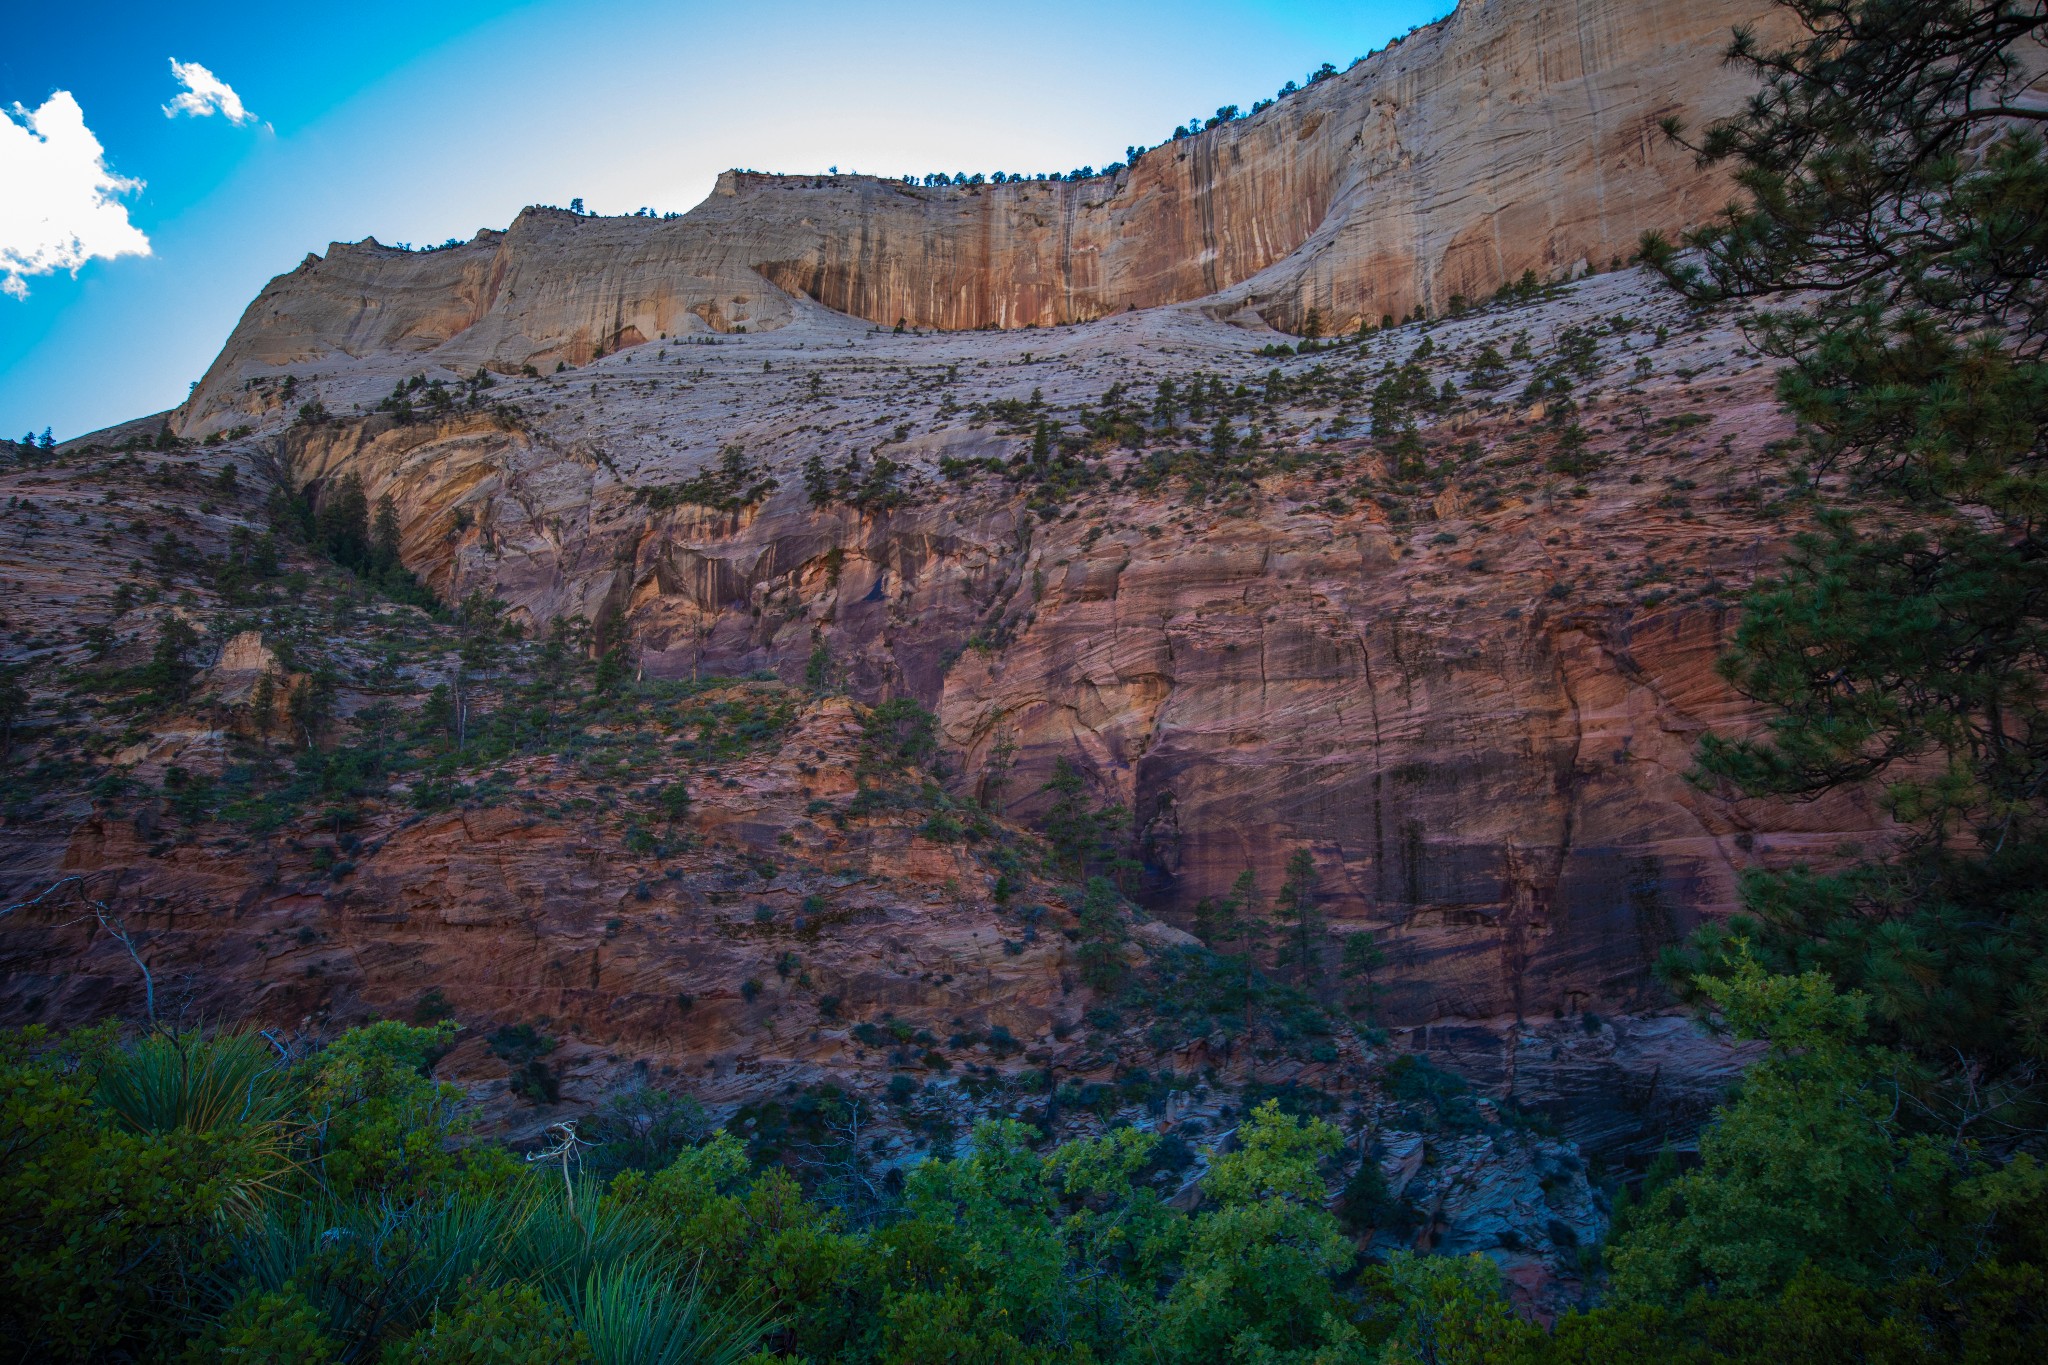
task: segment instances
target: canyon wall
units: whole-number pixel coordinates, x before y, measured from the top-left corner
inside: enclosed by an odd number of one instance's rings
[[[339,242],[271,283],[253,303],[178,421],[182,434],[203,435],[234,423],[237,395],[251,378],[298,364],[394,353],[459,370],[584,363],[601,352],[687,334],[785,326],[797,295],[874,323],[951,330],[1045,326],[1200,299],[1221,315],[1246,309],[1281,330],[1300,330],[1312,309],[1329,331],[1480,297],[1531,270],[1544,277],[1629,255],[1643,230],[1696,223],[1723,203],[1726,182],[1662,136],[1659,120],[1680,112],[1694,122],[1735,107],[1744,87],[1717,59],[1732,27],[1760,16],[1756,0],[1470,0],[1446,19],[1253,115],[1152,149],[1112,177],[929,189],[871,177],[723,174],[706,202],[679,218],[595,218],[529,208],[507,229],[427,253]]]
[[[0,569],[20,658],[58,724],[33,738],[35,791],[0,810],[0,893],[20,900],[63,885],[125,916],[178,1009],[316,1022],[445,1005],[470,1022],[554,1021],[592,1097],[652,1063],[726,1103],[833,1076],[878,1089],[898,1063],[876,1026],[1021,1039],[1031,1064],[1102,1079],[1141,1054],[1173,1069],[1351,1087],[1359,1047],[1241,1045],[1230,1028],[1093,1024],[1071,870],[1016,881],[947,823],[963,811],[1025,848],[1070,764],[1093,806],[1117,809],[1133,964],[1167,962],[1246,872],[1267,916],[1292,865],[1329,936],[1297,983],[1511,1096],[1539,1097],[1576,1138],[1647,1153],[1694,1126],[1740,1060],[1676,1019],[1651,967],[1661,950],[1736,905],[1744,872],[1847,857],[1888,837],[1884,814],[1854,792],[1807,804],[1741,800],[1687,778],[1699,736],[1758,720],[1715,670],[1741,593],[1811,510],[1778,477],[1790,425],[1734,319],[1694,310],[1641,269],[1610,269],[1645,230],[1699,222],[1726,191],[1656,130],[1668,113],[1697,124],[1741,99],[1717,54],[1755,0],[1470,0],[1448,19],[1290,98],[1087,181],[925,188],[865,178],[728,174],[681,218],[593,218],[542,208],[445,250],[338,244],[265,288],[163,441],[155,419],[73,444],[76,464],[9,472]],[[403,565],[445,603],[494,598],[537,671],[551,631],[626,661],[650,698],[640,720],[596,722],[501,760],[448,756],[362,798],[261,809],[250,793],[319,773],[323,746],[412,743],[466,684],[476,726],[520,724],[519,688],[467,658],[449,613],[416,619],[314,547],[279,509],[324,507],[350,479],[394,514]],[[137,964],[97,919],[54,899],[0,923],[0,1022],[78,1021],[134,1008]],[[908,697],[933,713],[937,763],[875,801],[864,705]],[[120,695],[166,616],[190,617],[215,668],[176,706]],[[258,724],[232,654],[335,687],[325,737]],[[789,713],[775,740],[702,749],[747,697]],[[1430,318],[1328,346],[1288,346],[1313,308],[1334,332],[1421,306]],[[273,533],[294,559],[290,578],[253,591],[230,570]],[[672,781],[693,799],[656,829],[648,800]],[[1381,955],[1364,982],[1337,972],[1360,935]],[[67,689],[94,669],[120,694],[86,708]],[[1527,271],[1560,283],[1462,310]],[[474,1038],[462,1068],[497,1067]]]
[[[537,630],[562,617],[623,620],[644,677],[774,674],[801,685],[816,667],[860,699],[911,696],[938,714],[957,791],[1034,822],[1061,759],[1084,773],[1093,799],[1126,809],[1145,902],[1182,927],[1248,870],[1269,905],[1297,852],[1314,859],[1316,902],[1335,924],[1376,934],[1390,956],[1381,1003],[1393,1022],[1656,1006],[1651,967],[1660,950],[1736,904],[1742,869],[1826,856],[1843,839],[1882,837],[1880,818],[1855,802],[1732,803],[1685,780],[1699,735],[1745,724],[1749,711],[1715,673],[1739,591],[1784,531],[1762,448],[1790,434],[1763,368],[1732,326],[1697,318],[1639,271],[1582,281],[1546,300],[1430,325],[1429,383],[1461,382],[1480,347],[1602,325],[1578,400],[1595,468],[1575,487],[1540,468],[1557,429],[1534,410],[1484,399],[1428,424],[1428,440],[1460,470],[1400,494],[1372,440],[1339,432],[1346,402],[1272,405],[1255,420],[1303,466],[1224,506],[1177,483],[1098,487],[1058,516],[1026,506],[1028,489],[986,472],[1027,457],[1032,435],[951,407],[1018,403],[1069,421],[1117,382],[1150,394],[1159,380],[1204,373],[1258,383],[1276,364],[1203,306],[1143,313],[1056,332],[878,336],[812,306],[786,328],[709,347],[641,347],[568,375],[501,385],[539,412],[511,428],[477,415],[434,425],[378,417],[297,430],[286,437],[296,478],[316,487],[353,474],[399,510],[406,561],[446,599],[484,588]],[[637,489],[703,470],[734,447],[780,484],[745,511],[647,507]],[[905,471],[901,503],[870,509],[810,499],[802,465],[884,455]],[[1361,394],[1384,363],[1419,351],[1424,329],[1411,326],[1368,346],[1284,359],[1285,374],[1320,368]]]
[[[1181,513],[1166,489],[1092,497],[1085,522],[1035,520],[1016,486],[951,487],[956,470],[1021,460],[1029,428],[990,429],[991,405],[1029,403],[1056,420],[1078,421],[1108,388],[1208,374],[1261,383],[1259,343],[1317,313],[1334,329],[1483,298],[1529,271],[1548,279],[1613,264],[1647,230],[1696,223],[1721,204],[1727,186],[1659,132],[1668,115],[1699,124],[1743,96],[1718,59],[1730,29],[1758,16],[1755,0],[1470,0],[1446,19],[1255,114],[1152,149],[1111,177],[931,188],[865,177],[725,174],[704,204],[680,218],[601,218],[530,208],[505,231],[428,253],[340,243],[263,291],[180,419],[185,433],[277,427],[300,396],[361,415],[407,374],[496,368],[519,416],[426,426],[378,415],[295,429],[280,440],[291,479],[314,489],[351,474],[401,514],[405,561],[446,599],[485,589],[536,629],[565,618],[624,621],[648,677],[771,670],[796,683],[819,656],[858,698],[914,697],[938,712],[960,786],[1033,819],[1056,761],[1078,762],[1098,797],[1127,809],[1150,905],[1183,923],[1249,868],[1270,898],[1292,853],[1313,854],[1319,904],[1390,944],[1389,1017],[1409,1021],[1654,1002],[1649,963],[1702,917],[1732,908],[1743,866],[1800,857],[1880,822],[1858,806],[1766,811],[1711,799],[1683,779],[1698,734],[1746,714],[1713,673],[1733,595],[1781,529],[1746,512],[1762,494],[1754,450],[1784,433],[1768,385],[1731,330],[1701,330],[1651,283],[1626,272],[1494,320],[1482,312],[1439,328],[1434,387],[1487,345],[1616,323],[1588,377],[1588,426],[1610,469],[1569,496],[1527,478],[1531,415],[1486,400],[1431,431],[1465,471],[1406,508],[1363,491],[1386,477],[1370,442],[1333,439],[1362,413],[1370,365],[1421,354],[1412,335],[1337,363],[1350,397],[1265,412],[1271,434],[1350,466],[1350,488],[1263,484],[1256,511]],[[644,509],[651,484],[702,474],[722,450],[743,449],[780,490],[743,513]],[[804,466],[886,454],[918,487],[901,508],[863,510],[806,497]],[[1692,423],[1693,376],[1717,372],[1718,451],[1657,447],[1658,423]],[[1688,333],[1647,389],[1628,313]],[[1702,517],[1646,473],[1685,487],[1720,480],[1721,513]],[[1710,586],[1666,605],[1671,563]],[[1465,563],[1438,547],[1476,537],[1495,547]]]

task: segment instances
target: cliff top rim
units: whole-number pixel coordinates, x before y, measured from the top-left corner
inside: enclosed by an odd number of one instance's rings
[[[1113,195],[1121,191],[1142,158],[1179,146],[1185,152],[1209,149],[1286,116],[1308,117],[1311,104],[1320,104],[1339,91],[1379,77],[1383,65],[1401,53],[1404,46],[1426,35],[1435,38],[1473,7],[1470,0],[1456,0],[1443,15],[1405,31],[1340,68],[1325,62],[1329,75],[1311,74],[1307,83],[1286,89],[1248,112],[1138,150],[1138,156],[1079,179],[1066,173],[1017,176],[1006,180],[925,185],[906,177],[848,171],[788,172],[732,167],[720,172],[706,197],[680,213],[656,214],[645,210],[614,214],[580,212],[557,205],[536,203],[523,206],[505,228],[480,227],[469,239],[421,247],[382,242],[372,235],[353,242],[331,242],[325,255],[309,254],[301,267],[352,249],[415,256],[496,242],[522,226],[537,223],[607,225],[638,223],[656,227],[686,223],[719,198],[733,198],[747,191],[776,188],[887,191],[920,199],[979,198],[991,193],[1009,197],[1041,189],[1052,196],[1105,188]]]

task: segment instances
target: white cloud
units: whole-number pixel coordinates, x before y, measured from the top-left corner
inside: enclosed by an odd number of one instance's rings
[[[105,164],[103,146],[86,126],[80,106],[68,91],[58,91],[33,112],[19,104],[0,112],[0,208],[0,292],[20,299],[28,294],[25,277],[67,269],[74,273],[89,259],[151,254],[147,237],[131,223],[118,197],[142,189],[142,182],[116,175]]]
[[[202,117],[218,113],[231,123],[241,125],[253,122],[256,116],[245,108],[237,93],[200,63],[183,63],[172,57],[170,62],[175,80],[187,88],[163,108],[167,117],[175,117],[181,113]]]

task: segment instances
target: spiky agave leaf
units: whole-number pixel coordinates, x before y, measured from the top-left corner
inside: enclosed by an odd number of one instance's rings
[[[534,1185],[539,1204],[511,1254],[518,1259],[520,1276],[539,1281],[552,1296],[564,1301],[595,1270],[651,1257],[661,1242],[661,1230],[641,1212],[601,1199],[598,1182],[578,1177],[572,1196],[553,1177],[539,1176]]]
[[[590,1346],[596,1365],[735,1365],[751,1356],[771,1324],[766,1313],[749,1304],[709,1306],[694,1273],[683,1278],[655,1269],[651,1260],[636,1258],[593,1269],[571,1289],[567,1305]]]

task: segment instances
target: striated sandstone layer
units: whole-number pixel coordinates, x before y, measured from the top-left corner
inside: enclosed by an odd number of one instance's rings
[[[1408,329],[1324,356],[1261,357],[1266,339],[1190,306],[1050,332],[878,337],[810,304],[777,332],[617,354],[573,374],[500,384],[525,416],[514,426],[480,415],[407,423],[382,415],[293,430],[280,438],[296,480],[314,489],[351,474],[399,510],[407,562],[447,599],[486,589],[537,630],[560,618],[623,619],[644,676],[688,677],[769,669],[796,684],[824,657],[831,680],[867,700],[908,695],[937,711],[961,792],[1034,820],[1056,761],[1078,765],[1096,798],[1127,809],[1146,903],[1182,927],[1248,869],[1268,904],[1296,851],[1312,854],[1321,909],[1342,932],[1374,932],[1388,955],[1378,1006],[1391,1024],[1658,1007],[1651,966],[1662,948],[1734,905],[1743,868],[1824,856],[1846,838],[1882,838],[1882,818],[1850,799],[1791,805],[1726,801],[1685,781],[1698,735],[1748,715],[1712,668],[1728,637],[1733,596],[1783,538],[1765,445],[1788,434],[1763,369],[1728,324],[1691,318],[1637,271],[1575,284],[1549,301]],[[1542,468],[1558,432],[1537,410],[1486,398],[1457,404],[1426,428],[1459,472],[1398,497],[1375,443],[1336,432],[1353,399],[1278,404],[1255,416],[1272,444],[1317,462],[1313,472],[1268,476],[1228,507],[1212,506],[1177,484],[1135,487],[1140,456],[1112,455],[1124,474],[1053,519],[1026,506],[1029,488],[986,473],[1028,452],[1030,432],[988,416],[1007,402],[1071,423],[1113,383],[1141,393],[1200,372],[1237,385],[1323,374],[1338,392],[1364,394],[1389,365],[1423,352],[1432,387],[1462,378],[1478,351],[1623,319],[1595,349],[1579,399],[1600,467],[1575,484]],[[736,447],[778,484],[745,511],[649,507],[642,491],[698,474]],[[908,497],[882,510],[811,501],[801,466],[863,457],[898,463]],[[380,394],[398,362],[387,356],[319,382],[335,410]],[[1512,394],[1542,361],[1535,348],[1503,386]]]
[[[1092,182],[926,189],[866,179],[733,176],[683,219],[590,219],[542,209],[446,251],[339,245],[264,290],[174,427],[220,443],[8,471],[0,551],[7,648],[38,692],[0,832],[0,891],[12,902],[67,876],[122,917],[176,1009],[318,1028],[443,1002],[474,1028],[446,1065],[516,1126],[540,1127],[481,1038],[493,1025],[537,1021],[564,1038],[554,1063],[573,1102],[654,1072],[727,1107],[823,1079],[875,1094],[926,1064],[880,1024],[931,1034],[964,1068],[1109,1086],[1141,1068],[1324,1087],[1371,1109],[1371,1050],[1346,1037],[1335,1058],[1103,1013],[1077,975],[1075,893],[1041,875],[1000,897],[992,866],[921,823],[940,791],[1015,837],[1044,816],[1059,763],[1128,817],[1133,963],[1163,961],[1247,870],[1268,913],[1294,855],[1308,854],[1327,971],[1301,985],[1336,1010],[1361,989],[1392,1044],[1458,1067],[1490,1096],[1547,1108],[1567,1138],[1639,1155],[1686,1133],[1741,1061],[1670,1012],[1649,968],[1661,949],[1735,904],[1739,876],[1886,838],[1882,814],[1849,794],[1805,805],[1736,801],[1685,780],[1699,735],[1756,719],[1714,671],[1739,593],[1800,523],[1770,448],[1792,434],[1732,320],[1692,315],[1638,271],[1613,271],[1481,311],[1442,315],[1524,272],[1574,276],[1717,206],[1723,186],[1657,137],[1656,120],[1728,107],[1718,45],[1755,4],[1475,3],[1347,73]],[[350,479],[394,511],[403,563],[445,602],[494,597],[533,639],[580,619],[646,680],[737,678],[792,707],[787,736],[714,765],[661,742],[610,768],[577,736],[439,801],[405,785],[262,827],[204,814],[191,785],[378,733],[417,734],[437,685],[462,684],[452,626],[422,643],[339,569],[294,549],[300,586],[251,606],[202,566],[249,552],[273,492],[326,506]],[[70,1022],[136,1008],[135,962],[76,902],[51,902],[0,923],[0,1019]],[[1434,1188],[1448,1247],[1483,1247],[1499,1226],[1540,1243],[1542,1167],[1394,1142],[1392,1184]],[[908,807],[851,815],[862,705],[897,697],[932,710],[944,760]],[[175,614],[205,633],[197,695],[153,719],[129,696],[103,705],[80,680],[147,664],[153,632]],[[1335,329],[1421,305],[1434,318],[1336,348],[1281,349],[1313,308]],[[335,731],[295,749],[283,689],[335,678]],[[646,852],[649,790],[687,780],[695,804]],[[1337,979],[1342,943],[1369,933],[1385,957],[1366,983]],[[1404,415],[1381,412],[1375,388],[1403,374],[1425,385]],[[745,467],[745,497],[703,491],[729,458]],[[508,703],[472,678],[478,726]]]
[[[253,303],[180,417],[180,433],[200,436],[241,422],[253,408],[247,382],[288,366],[395,352],[459,370],[584,363],[598,353],[689,334],[786,326],[800,297],[875,323],[956,330],[1045,326],[1200,299],[1218,315],[1238,313],[1296,332],[1313,309],[1327,331],[1483,296],[1532,269],[1541,277],[1630,255],[1642,231],[1691,225],[1722,205],[1726,183],[1661,134],[1659,120],[1677,113],[1695,121],[1733,109],[1744,92],[1717,59],[1731,29],[1766,11],[1756,0],[1467,0],[1450,17],[1256,114],[1153,149],[1111,177],[927,189],[863,176],[796,177],[727,172],[706,202],[679,218],[587,218],[541,208],[459,246],[416,254],[371,242],[338,245],[271,283]]]

